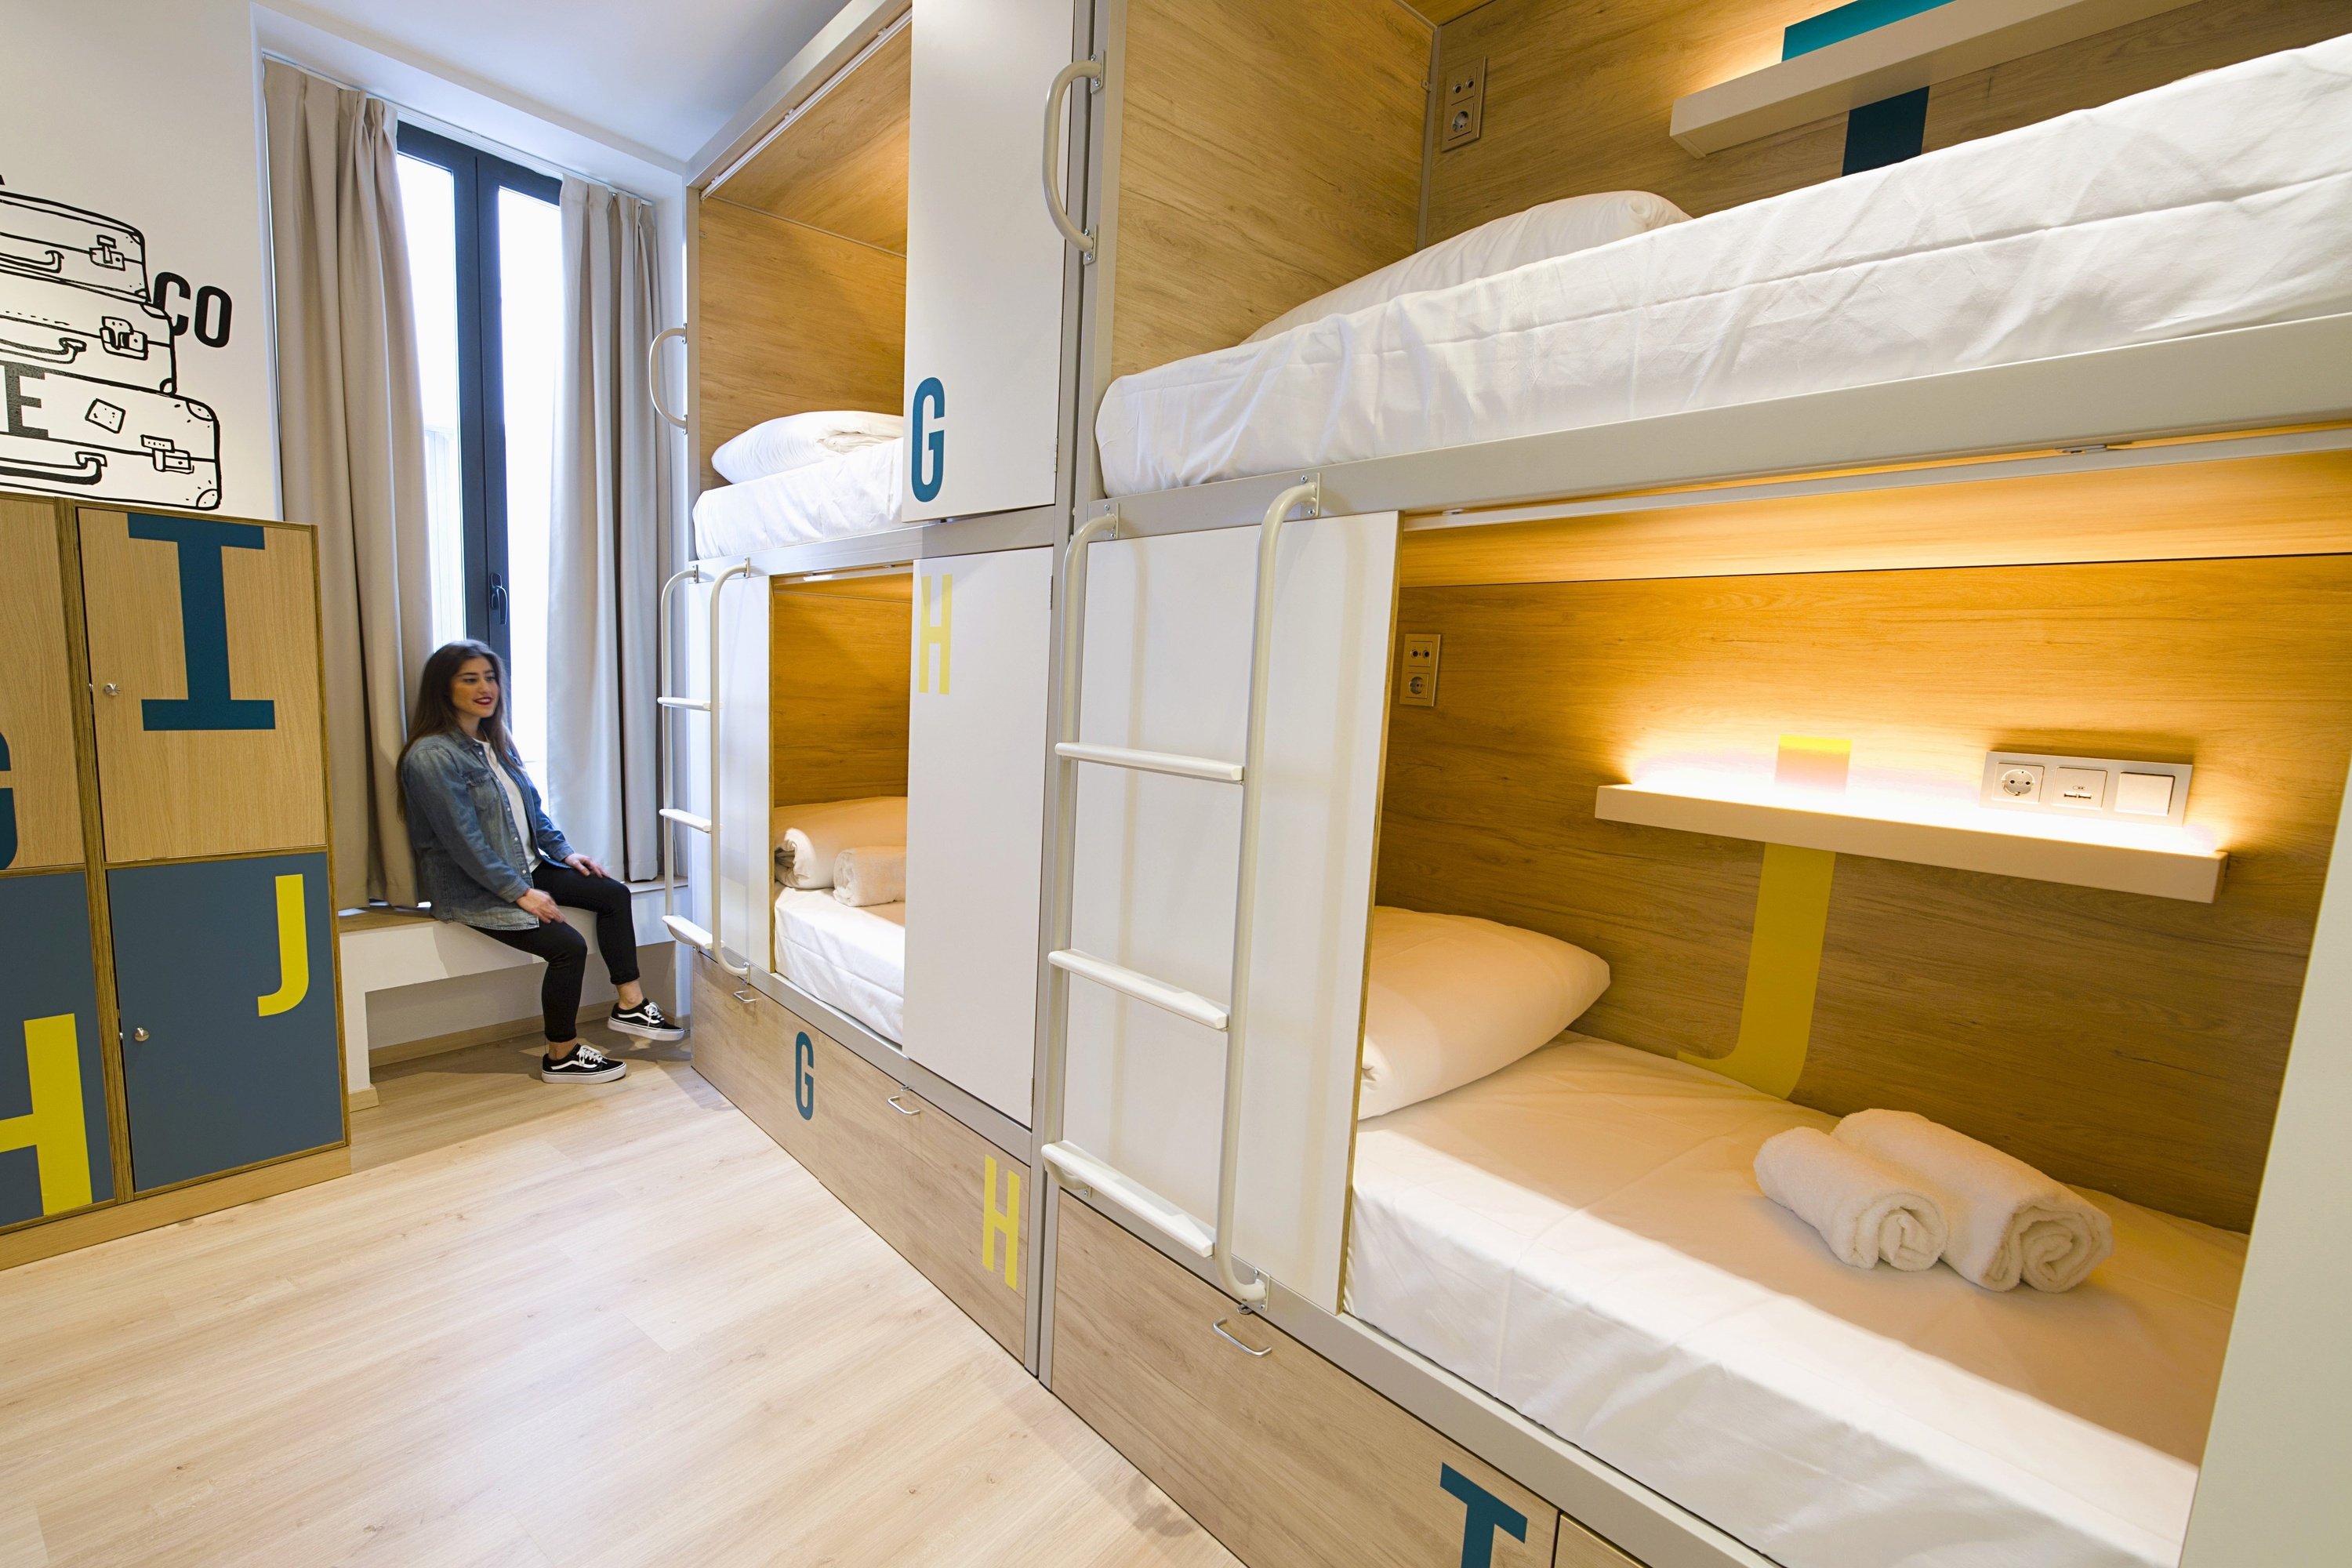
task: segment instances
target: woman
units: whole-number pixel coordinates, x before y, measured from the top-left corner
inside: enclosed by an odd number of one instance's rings
[[[684,1037],[641,990],[629,891],[590,858],[574,850],[545,814],[505,726],[500,659],[491,647],[469,639],[443,646],[427,660],[398,774],[421,891],[437,919],[460,921],[548,963],[541,995],[548,1047],[539,1073],[549,1083],[596,1083],[623,1077],[626,1065],[578,1040],[576,1028],[587,944],[560,913],[559,904],[586,910],[595,916],[598,945],[619,996],[607,1022],[617,1031],[661,1041]]]

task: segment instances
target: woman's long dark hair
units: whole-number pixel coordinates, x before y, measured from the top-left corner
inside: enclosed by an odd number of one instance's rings
[[[478,735],[497,753],[520,770],[522,762],[504,722],[507,710],[507,685],[503,662],[497,651],[486,643],[467,639],[445,644],[428,658],[420,678],[417,699],[400,760],[420,741],[431,735],[464,731],[449,693],[455,678],[467,662],[478,658],[488,660],[499,685],[499,702],[492,713],[479,721]]]

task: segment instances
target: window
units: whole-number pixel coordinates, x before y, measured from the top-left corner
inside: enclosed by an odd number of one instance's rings
[[[398,168],[414,293],[425,442],[432,631],[436,643],[470,636],[500,649],[509,671],[509,720],[527,765],[545,778],[546,617],[549,590],[553,420],[559,375],[562,297],[560,185],[556,179],[417,127],[404,124],[398,131]]]

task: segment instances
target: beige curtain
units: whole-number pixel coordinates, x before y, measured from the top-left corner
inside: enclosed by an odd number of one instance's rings
[[[654,208],[641,198],[568,176],[562,184],[563,353],[556,399],[548,624],[548,787],[551,813],[575,844],[631,881],[659,876],[656,600],[671,556],[669,445],[648,396],[647,357],[660,311],[659,245]]]
[[[285,517],[315,525],[319,548],[337,905],[347,908],[377,897],[401,905],[415,902],[412,857],[396,796],[395,763],[404,737],[408,686],[431,649],[423,426],[409,277],[395,165],[395,117],[389,104],[277,61],[265,62],[270,214],[273,240],[281,478]]]

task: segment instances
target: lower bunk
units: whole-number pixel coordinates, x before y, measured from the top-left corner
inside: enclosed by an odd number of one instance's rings
[[[1030,1262],[1024,1226],[1027,1161],[1005,1151],[770,997],[697,954],[692,963],[694,1066],[698,1072],[1016,1359],[1024,1359]]]

